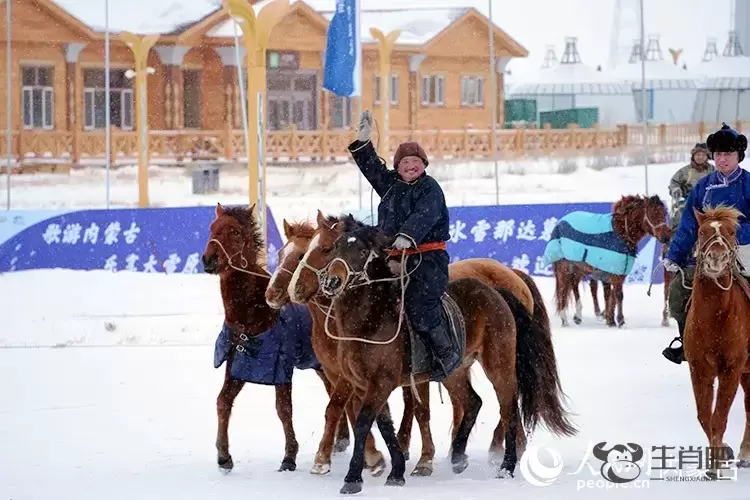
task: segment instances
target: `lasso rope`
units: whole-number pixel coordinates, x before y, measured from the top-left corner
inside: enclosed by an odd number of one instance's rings
[[[228,253],[223,245],[219,240],[213,238],[208,241],[210,242],[216,243],[226,256],[229,267],[240,272],[263,278],[269,278],[271,277],[270,273],[261,267],[267,274],[261,274],[248,270],[249,263],[243,254],[245,246],[244,242],[240,250],[231,256]],[[238,255],[240,256],[240,265],[243,267],[237,267],[231,260]]]

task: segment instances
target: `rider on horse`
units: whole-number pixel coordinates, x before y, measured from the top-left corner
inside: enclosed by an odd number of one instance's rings
[[[690,192],[698,181],[704,177],[715,171],[715,167],[708,161],[709,157],[709,152],[706,143],[697,143],[691,151],[691,164],[681,167],[672,177],[669,184],[669,189],[672,199],[671,230],[676,231],[679,224],[686,200]]]
[[[688,196],[682,216],[663,263],[667,271],[681,272],[682,276],[676,276],[670,286],[669,306],[671,315],[678,323],[679,334],[662,353],[671,362],[679,364],[684,360],[682,342],[687,314],[687,302],[690,297],[695,268],[695,260],[692,255],[697,238],[698,225],[693,209],[700,211],[705,207],[721,204],[739,209],[745,217],[737,231],[738,259],[743,274],[750,275],[750,172],[743,170],[738,164],[744,159],[747,146],[747,138],[724,123],[722,129],[707,137],[707,146],[712,155],[717,170],[699,180]],[[681,344],[677,347],[672,347],[677,340]]]
[[[427,346],[431,346],[435,359],[441,366],[443,376],[434,376],[432,380],[439,381],[448,376],[462,361],[452,345],[447,326],[443,320],[441,299],[447,288],[449,259],[445,243],[449,238],[449,214],[443,192],[437,181],[425,173],[428,163],[427,154],[417,142],[404,142],[398,148],[393,158],[394,171],[388,170],[374,148],[370,139],[372,128],[372,116],[368,110],[362,114],[358,127],[358,139],[349,145],[349,150],[358,167],[381,199],[378,208],[378,226],[387,235],[394,238],[393,246],[399,256],[403,253],[420,255],[407,261],[408,284],[405,294],[405,310],[412,328]]]

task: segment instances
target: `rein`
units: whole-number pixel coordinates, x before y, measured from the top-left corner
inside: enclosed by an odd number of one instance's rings
[[[219,240],[212,238],[209,243],[213,242],[218,245],[225,255],[228,261],[228,265],[234,270],[262,278],[269,278],[272,276],[264,269],[263,269],[268,274],[261,274],[248,270],[249,263],[243,254],[245,246],[244,241],[240,250],[234,254],[230,256],[223,245]],[[239,255],[241,268],[233,264],[232,260],[235,256]]]
[[[708,253],[708,249],[715,243],[720,245],[728,252],[733,263],[730,267],[729,273],[730,281],[726,288],[719,283],[719,277],[711,276],[711,277],[704,275],[704,277],[711,278],[719,288],[724,291],[728,291],[732,288],[735,279],[734,272],[736,269],[738,272],[737,263],[737,245],[732,246],[723,235],[720,234],[717,228],[717,234],[705,242],[701,248],[701,252],[697,254],[696,262],[697,272],[701,274],[703,258],[704,260]]]

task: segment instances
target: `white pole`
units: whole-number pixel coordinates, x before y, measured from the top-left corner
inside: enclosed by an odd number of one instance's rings
[[[495,187],[496,195],[496,204],[500,205],[499,182],[499,170],[497,154],[496,135],[497,103],[497,94],[498,94],[496,73],[497,65],[495,57],[492,0],[488,0],[489,10],[489,48],[490,70],[490,87],[491,109],[492,116],[491,119],[491,128],[492,138],[490,142],[492,146],[492,154],[494,162]]]
[[[360,48],[357,56],[361,62],[362,60],[361,35],[361,0],[358,0],[356,7],[357,11],[356,27],[357,45]],[[360,71],[357,76],[360,80],[360,93],[358,101],[358,108],[356,118],[358,125],[358,121],[361,117],[363,110],[363,65],[360,63]],[[360,213],[363,208],[362,192],[363,194],[363,181],[364,177],[357,167],[358,183],[358,206]],[[373,216],[372,206],[371,202],[371,217]],[[371,200],[372,202],[372,190],[371,192]],[[371,219],[371,224],[373,224]]]
[[[6,94],[6,155],[7,191],[7,210],[11,209],[11,149],[12,135],[11,126],[12,122],[11,119],[12,103],[11,99],[12,91],[12,80],[11,76],[12,72],[11,59],[11,0],[6,0]]]
[[[111,155],[111,133],[110,128],[111,112],[110,108],[111,104],[110,87],[110,43],[109,20],[109,0],[104,0],[105,20],[105,154],[106,176],[106,208],[110,210],[110,179],[111,163],[110,159]]]
[[[233,23],[234,38],[235,56],[237,64],[237,71],[239,83],[241,99],[241,108],[244,134],[245,140],[246,152],[249,156],[250,141],[249,136],[249,130],[247,106],[246,92],[245,85],[247,80],[242,71],[242,59],[240,51],[239,38],[237,28],[237,23],[235,20]],[[261,218],[266,214],[262,214],[258,216]],[[248,54],[248,57],[252,57],[252,54]],[[234,126],[230,123],[230,127]]]
[[[641,55],[641,102],[643,126],[644,156],[645,194],[649,196],[648,169],[648,115],[649,111],[647,108],[646,70],[645,37],[644,4],[644,0],[639,0],[640,14],[640,33]]]

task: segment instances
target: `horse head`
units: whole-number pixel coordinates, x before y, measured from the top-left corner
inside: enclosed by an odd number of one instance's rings
[[[285,218],[282,223],[287,242],[278,250],[278,265],[272,276],[265,293],[265,298],[268,305],[275,309],[279,309],[291,301],[287,290],[292,277],[309,246],[315,232],[314,226],[308,222],[288,223]]]
[[[647,197],[642,197],[638,195],[622,196],[622,198],[612,206],[615,219],[620,219],[619,230],[636,245],[644,235],[649,234],[657,239],[660,243],[665,244],[669,242],[672,236],[672,231],[667,222],[668,212],[666,207],[658,195]]]
[[[318,293],[320,284],[323,280],[326,269],[331,260],[331,254],[336,239],[345,232],[363,226],[350,214],[343,216],[324,216],[319,209],[316,217],[318,226],[312,238],[306,251],[293,274],[288,287],[288,295],[293,302],[303,304],[309,301]]]
[[[720,205],[717,207],[709,208],[703,213],[693,208],[698,223],[697,256],[697,268],[708,277],[715,279],[731,273],[736,262],[737,248],[736,231],[743,213],[732,207]]]
[[[253,214],[255,206],[245,207],[238,206],[225,208],[219,203],[216,208],[215,217],[209,227],[209,238],[202,256],[202,262],[205,272],[210,274],[227,275],[235,271],[247,271],[252,266],[257,266],[257,258],[263,246],[263,241],[259,226]]]
[[[385,235],[379,228],[372,226],[364,226],[357,229],[343,233],[335,242],[331,254],[331,260],[324,280],[321,285],[321,291],[326,297],[335,298],[352,286],[369,284],[376,280],[392,276],[386,262],[387,254],[385,250],[394,239]]]

